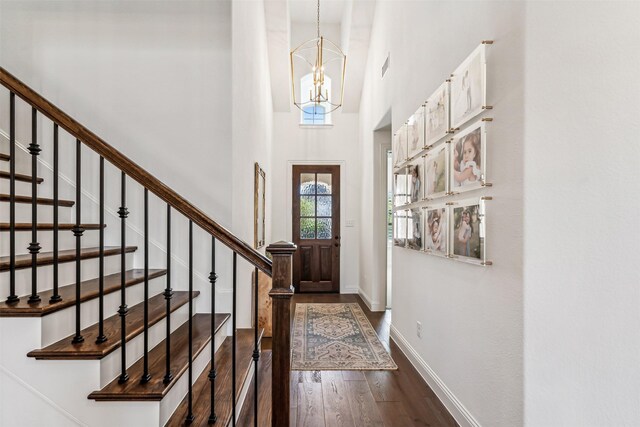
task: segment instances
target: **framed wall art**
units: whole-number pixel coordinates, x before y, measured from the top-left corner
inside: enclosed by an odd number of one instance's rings
[[[404,167],[393,173],[393,183],[394,193],[393,197],[394,203],[394,207],[397,207],[405,205],[409,203],[408,184],[407,168]]]
[[[432,199],[446,195],[449,191],[448,186],[448,152],[449,144],[441,143],[426,154],[424,158],[424,198],[428,199]]]
[[[465,123],[482,112],[486,105],[486,51],[485,44],[480,44],[451,75],[451,129],[458,129]]]
[[[425,106],[425,122],[426,132],[425,147],[431,146],[439,140],[445,137],[450,132],[450,104],[449,100],[450,96],[450,90],[449,92],[450,83],[446,80],[428,99]]]
[[[407,127],[405,123],[393,137],[392,148],[392,156],[393,164],[394,168],[400,167],[407,159]]]
[[[265,245],[266,236],[265,225],[265,220],[266,208],[265,204],[266,200],[266,174],[256,161],[254,168],[254,247],[257,249]]]
[[[454,137],[451,142],[451,158],[450,165],[451,171],[450,178],[450,192],[457,193],[479,188],[486,185],[486,122],[482,121],[478,121]]]
[[[408,192],[408,203],[415,203],[423,200],[423,163],[422,158],[418,158],[407,165],[406,169]]]
[[[451,256],[455,259],[479,265],[491,265],[491,261],[487,261],[486,246],[486,209],[485,202],[492,199],[486,196],[481,198],[463,200],[452,203],[449,209],[451,210],[450,238]]]
[[[407,211],[405,210],[395,211],[394,214],[393,240],[395,246],[406,247],[407,235]]]
[[[428,206],[423,208],[425,213],[424,240],[424,249],[427,253],[448,258],[449,252],[449,207],[443,203],[443,204]]]
[[[407,211],[407,248],[417,250],[423,250],[423,222],[422,218],[423,214],[423,209],[418,206]]]
[[[421,106],[409,119],[407,122],[408,159],[412,159],[422,151],[425,144],[425,113],[424,106]]]

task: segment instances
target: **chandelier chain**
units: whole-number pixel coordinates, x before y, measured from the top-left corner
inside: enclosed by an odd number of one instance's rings
[[[317,37],[320,38],[320,0],[317,0]]]

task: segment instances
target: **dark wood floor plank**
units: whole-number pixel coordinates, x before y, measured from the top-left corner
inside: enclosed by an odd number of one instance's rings
[[[39,317],[47,315],[72,306],[75,304],[76,299],[75,295],[76,289],[76,284],[72,284],[59,287],[59,294],[63,300],[55,303],[48,303],[53,293],[52,289],[40,292],[41,302],[33,304],[28,303],[28,296],[22,297],[16,304],[8,304],[4,301],[0,302],[0,317]],[[99,297],[99,279],[96,278],[81,282],[81,303]],[[115,273],[104,277],[104,294],[108,294],[120,290],[121,282],[121,273]],[[125,272],[125,286],[129,287],[140,283],[144,281],[144,269],[132,269]],[[149,280],[153,279],[166,275],[166,270],[160,269],[151,269],[149,272]]]
[[[363,372],[361,371],[350,371],[344,370],[346,371],[341,371],[343,379],[346,381],[365,381],[366,379]]]
[[[171,356],[170,361],[173,378],[169,383],[165,384],[163,380],[166,370],[166,340],[162,341],[149,352],[149,371],[152,379],[144,384],[139,381],[144,371],[144,362],[142,358],[127,369],[131,380],[123,384],[119,383],[117,378],[102,389],[89,394],[89,399],[101,401],[157,401],[162,399],[173,386],[188,369],[189,323],[185,322],[171,334]],[[193,316],[193,336],[192,345],[193,359],[194,361],[211,340],[211,314],[201,313]],[[214,333],[218,331],[231,315],[228,314],[215,314],[215,321],[216,328]]]
[[[397,371],[366,371],[364,374],[374,398],[377,402],[386,401],[401,401],[404,399],[404,395],[399,385],[398,380],[399,375]]]
[[[372,394],[366,381],[345,381],[348,398],[355,424],[359,426],[383,426],[383,422],[377,406]]]
[[[54,205],[54,199],[50,198],[42,197],[38,197],[35,202],[39,205],[47,205],[51,206]],[[16,203],[27,204],[32,204],[32,196],[22,196],[16,195],[15,199]],[[59,207],[70,207],[74,206],[75,202],[71,200],[65,200],[59,199],[58,202]],[[10,194],[0,194],[0,202],[10,202]]]
[[[298,401],[296,425],[299,427],[325,427],[324,416],[324,406],[323,399],[322,384],[318,382],[304,382],[298,384]]]
[[[355,427],[355,425],[348,398],[345,382],[340,374],[334,371],[322,371],[322,393],[323,397],[325,425],[328,427]]]
[[[416,424],[411,418],[407,412],[404,404],[399,401],[387,401],[385,402],[377,402],[377,406],[382,418],[385,427],[406,427],[429,426],[432,424],[422,423]]]
[[[32,264],[32,254],[21,254],[16,256],[16,269],[30,268]],[[59,263],[71,262],[77,259],[75,249],[59,251]],[[51,265],[53,262],[53,252],[43,252],[38,255],[37,262],[38,266]],[[92,248],[84,248],[81,250],[80,259],[86,259],[97,258],[100,252],[98,247]],[[104,248],[104,256],[111,256],[120,254],[121,250],[120,246],[108,246]],[[0,257],[0,271],[7,271],[10,267],[10,261],[9,256]],[[136,252],[137,246],[129,246],[124,249],[126,253]]]
[[[39,359],[78,360],[101,359],[120,347],[121,320],[120,315],[116,314],[104,320],[104,333],[108,340],[100,344],[95,343],[98,333],[98,323],[80,331],[85,341],[77,344],[72,344],[72,335],[42,349],[34,350],[28,353],[28,357]],[[143,314],[144,310],[144,302],[129,308],[126,318],[126,335],[127,342],[143,332],[144,328]],[[149,326],[153,326],[166,316],[166,304],[163,294],[159,294],[149,299]],[[171,308],[173,312],[189,302],[189,292],[177,291],[173,295]],[[199,295],[199,290],[192,293],[194,298]]]

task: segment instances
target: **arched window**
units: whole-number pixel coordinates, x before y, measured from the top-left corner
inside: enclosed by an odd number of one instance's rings
[[[323,103],[317,104],[309,102],[308,105],[303,106],[301,114],[300,124],[307,125],[322,125],[331,124],[331,113],[326,113],[328,106]],[[301,78],[300,84],[302,100],[309,100],[310,96],[313,92],[314,87],[313,82],[313,75],[310,73]],[[329,101],[331,98],[331,79],[325,75],[325,82],[323,86],[323,89]]]

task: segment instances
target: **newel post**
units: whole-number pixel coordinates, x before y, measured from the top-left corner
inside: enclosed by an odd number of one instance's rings
[[[281,241],[270,245],[265,250],[271,254],[273,259],[272,268],[272,288],[269,294],[272,300],[272,427],[289,427],[290,421],[290,385],[291,341],[291,299],[294,293],[292,285],[292,257],[297,248],[294,243]]]

